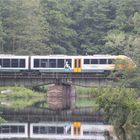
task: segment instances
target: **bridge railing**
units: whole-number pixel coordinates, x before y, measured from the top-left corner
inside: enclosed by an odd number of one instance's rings
[[[0,78],[7,78],[12,79],[10,78],[14,79],[12,78],[17,79],[22,78],[22,79],[26,78],[25,79],[29,78],[34,79],[34,78],[41,79],[63,79],[61,78],[66,79],[78,79],[87,78],[85,79],[100,78],[110,79],[114,78],[109,76],[109,75],[102,74],[88,73],[72,73],[74,72],[68,73],[53,73],[55,72],[49,73],[30,73],[32,72],[24,73],[19,73],[12,72],[10,73],[0,73]]]

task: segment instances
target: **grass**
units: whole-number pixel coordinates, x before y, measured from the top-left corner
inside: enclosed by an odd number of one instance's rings
[[[44,100],[44,95],[37,92],[35,92],[30,89],[23,87],[0,87],[0,107],[4,107],[19,108],[23,108],[25,107],[34,105],[35,103],[40,101],[43,100]],[[4,91],[8,91],[8,93],[1,93]]]

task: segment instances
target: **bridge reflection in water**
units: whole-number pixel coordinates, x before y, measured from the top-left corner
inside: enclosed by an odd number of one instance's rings
[[[6,123],[0,124],[0,139],[6,139],[4,138],[11,139],[15,138],[22,139],[52,139],[59,140],[68,139],[66,140],[72,139],[77,140],[75,139],[84,140],[117,140],[114,133],[113,126],[109,125],[107,125],[91,123],[90,124],[85,122],[84,123],[78,122],[49,122],[31,123],[16,123],[12,122],[10,123]]]

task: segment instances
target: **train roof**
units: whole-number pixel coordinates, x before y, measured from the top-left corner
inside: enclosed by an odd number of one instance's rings
[[[31,56],[31,58],[39,58],[37,59],[41,58],[39,59],[44,58],[44,59],[47,58],[53,58],[56,59],[56,58],[60,59],[58,58],[63,59],[67,59],[78,58],[82,58],[87,59],[85,58],[90,59],[94,59],[92,58],[98,59],[102,58],[103,59],[112,59],[121,58],[125,58],[128,56],[122,55],[76,55],[72,56],[71,54],[71,56],[67,55],[45,55],[47,56],[43,55],[44,56],[40,55],[33,55],[35,56]]]
[[[23,56],[11,55],[0,55],[0,58],[9,58],[7,59],[14,58],[28,58],[30,56]]]
[[[61,58],[62,60],[62,58],[66,59],[69,58],[67,59],[78,58],[83,58],[87,59],[85,58],[90,59],[95,58],[99,59],[101,58],[106,59],[110,59],[125,58],[130,58],[124,55],[115,55],[103,54],[89,55],[62,55],[56,54],[58,55],[32,55],[29,57],[34,58],[59,58],[57,59]],[[20,55],[6,54],[0,54],[0,58],[4,57],[5,58],[10,58],[8,57],[13,58],[26,58],[30,56],[26,55]]]

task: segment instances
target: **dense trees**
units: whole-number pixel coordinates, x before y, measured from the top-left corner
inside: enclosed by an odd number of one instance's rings
[[[119,126],[130,125],[140,125],[140,118],[139,120],[140,114],[140,102],[138,98],[137,100],[137,95],[133,88],[120,87],[118,88],[119,87],[114,88],[112,87],[108,87],[104,89],[103,88],[101,92],[102,92],[101,96],[99,96],[98,101],[100,108],[103,108],[105,113],[106,118],[109,122]]]
[[[74,0],[10,0],[0,0],[0,52],[3,53],[26,54],[73,54],[95,54],[99,53],[108,54],[126,54],[136,60],[140,52],[140,1],[138,0]]]
[[[33,53],[37,54],[44,53],[49,53],[51,49],[46,47],[47,37],[47,24],[44,19],[42,15],[42,10],[40,6],[40,1],[38,0],[34,1],[34,0],[29,1],[27,0],[0,0],[1,10],[1,19],[0,23],[1,39],[1,49],[2,47],[1,52],[4,53],[23,54],[28,54]]]
[[[76,34],[75,30],[71,28],[72,25],[74,21],[71,18],[70,14],[72,11],[72,6],[70,5],[70,1],[64,0],[42,0],[42,4],[44,11],[44,16],[49,25],[49,39],[48,44],[51,49],[52,47],[53,53],[60,54],[76,54],[76,47],[72,44],[73,42],[74,37],[75,39]]]

